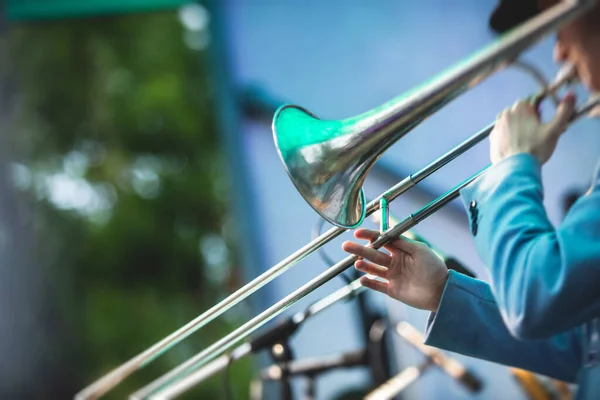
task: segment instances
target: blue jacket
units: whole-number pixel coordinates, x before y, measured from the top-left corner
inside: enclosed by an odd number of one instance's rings
[[[592,190],[573,205],[561,225],[556,229],[550,222],[544,209],[540,163],[529,154],[519,154],[496,164],[460,193],[469,214],[472,233],[478,253],[490,270],[490,284],[451,272],[437,313],[431,315],[427,330],[426,344],[494,362],[521,368],[567,381],[579,383],[578,398],[600,399],[600,369],[593,350],[600,351],[599,324],[600,310],[600,177],[596,174]]]

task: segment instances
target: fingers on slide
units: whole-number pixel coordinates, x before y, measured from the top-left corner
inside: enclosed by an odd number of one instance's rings
[[[388,269],[380,266],[371,262],[363,260],[358,260],[355,264],[355,268],[359,271],[384,279],[388,280]]]
[[[377,280],[372,279],[367,276],[362,276],[360,280],[361,285],[370,289],[386,294],[388,294],[388,284]]]
[[[361,258],[364,258],[385,267],[389,266],[392,260],[390,256],[372,248],[367,247],[356,243],[347,241],[343,243],[342,247],[344,251],[355,255]]]

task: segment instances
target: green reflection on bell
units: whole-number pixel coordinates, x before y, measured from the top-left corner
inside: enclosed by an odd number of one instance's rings
[[[342,121],[323,121],[298,106],[287,105],[279,108],[275,115],[273,123],[274,140],[280,156],[289,176],[299,192],[318,214],[332,224],[346,228],[353,228],[361,224],[365,217],[365,199],[362,187],[363,174],[357,167],[361,158],[357,155],[358,145],[357,138],[352,135],[353,126]]]
[[[300,193],[319,215],[332,224],[349,230],[360,225],[366,216],[366,201],[362,188],[367,172],[383,153],[400,138],[426,117],[438,104],[436,96],[432,100],[413,90],[361,115],[341,120],[321,120],[303,108],[295,105],[285,105],[279,108],[275,114],[273,122],[274,141],[282,161],[292,181]]]

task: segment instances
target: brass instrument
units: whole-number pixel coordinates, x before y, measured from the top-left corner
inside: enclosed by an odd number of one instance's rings
[[[285,105],[276,112],[273,123],[274,139],[285,168],[297,189],[318,214],[335,226],[295,252],[184,326],[99,379],[76,395],[76,399],[95,399],[105,394],[134,372],[143,367],[172,347],[220,316],[322,246],[349,229],[359,226],[367,216],[380,209],[384,211],[389,203],[430,175],[487,137],[493,128],[493,122],[456,147],[421,170],[403,180],[366,205],[362,186],[366,174],[383,152],[425,119],[450,102],[494,73],[514,63],[520,54],[544,37],[591,8],[597,0],[572,0],[559,3],[513,30],[474,55],[406,94],[361,115],[339,121],[323,121],[299,106]],[[130,398],[168,398],[161,391],[223,354],[298,301],[354,264],[356,256],[348,256],[241,326],[163,376],[133,394]],[[377,249],[405,232],[458,197],[460,190],[486,170],[484,169],[391,228],[386,227],[379,238],[369,246]],[[573,75],[566,74],[535,96],[538,101],[554,94],[560,87],[572,81]],[[600,97],[596,97],[578,108],[575,119],[586,114],[600,104]]]

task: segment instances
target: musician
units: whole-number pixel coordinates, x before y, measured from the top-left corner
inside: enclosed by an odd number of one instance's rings
[[[519,102],[501,114],[490,137],[490,153],[492,164],[489,170],[460,193],[469,217],[471,231],[478,253],[490,270],[491,284],[450,271],[426,245],[400,237],[385,247],[390,255],[350,242],[343,243],[343,250],[364,258],[356,262],[357,270],[383,278],[386,282],[362,278],[363,285],[417,308],[433,311],[428,321],[426,344],[486,360],[529,370],[565,381],[579,383],[578,399],[600,399],[600,173],[596,172],[589,192],[574,203],[558,229],[552,226],[544,210],[541,168],[552,154],[574,108],[574,96],[568,95],[563,100],[554,118],[548,123],[540,122],[536,110],[526,102]],[[555,60],[573,64],[583,84],[591,91],[600,91],[600,5],[559,31],[555,47]],[[504,0],[494,12],[490,24],[499,31],[504,31],[552,5],[554,1]],[[355,232],[356,238],[372,241],[379,235],[376,231],[360,229]]]

